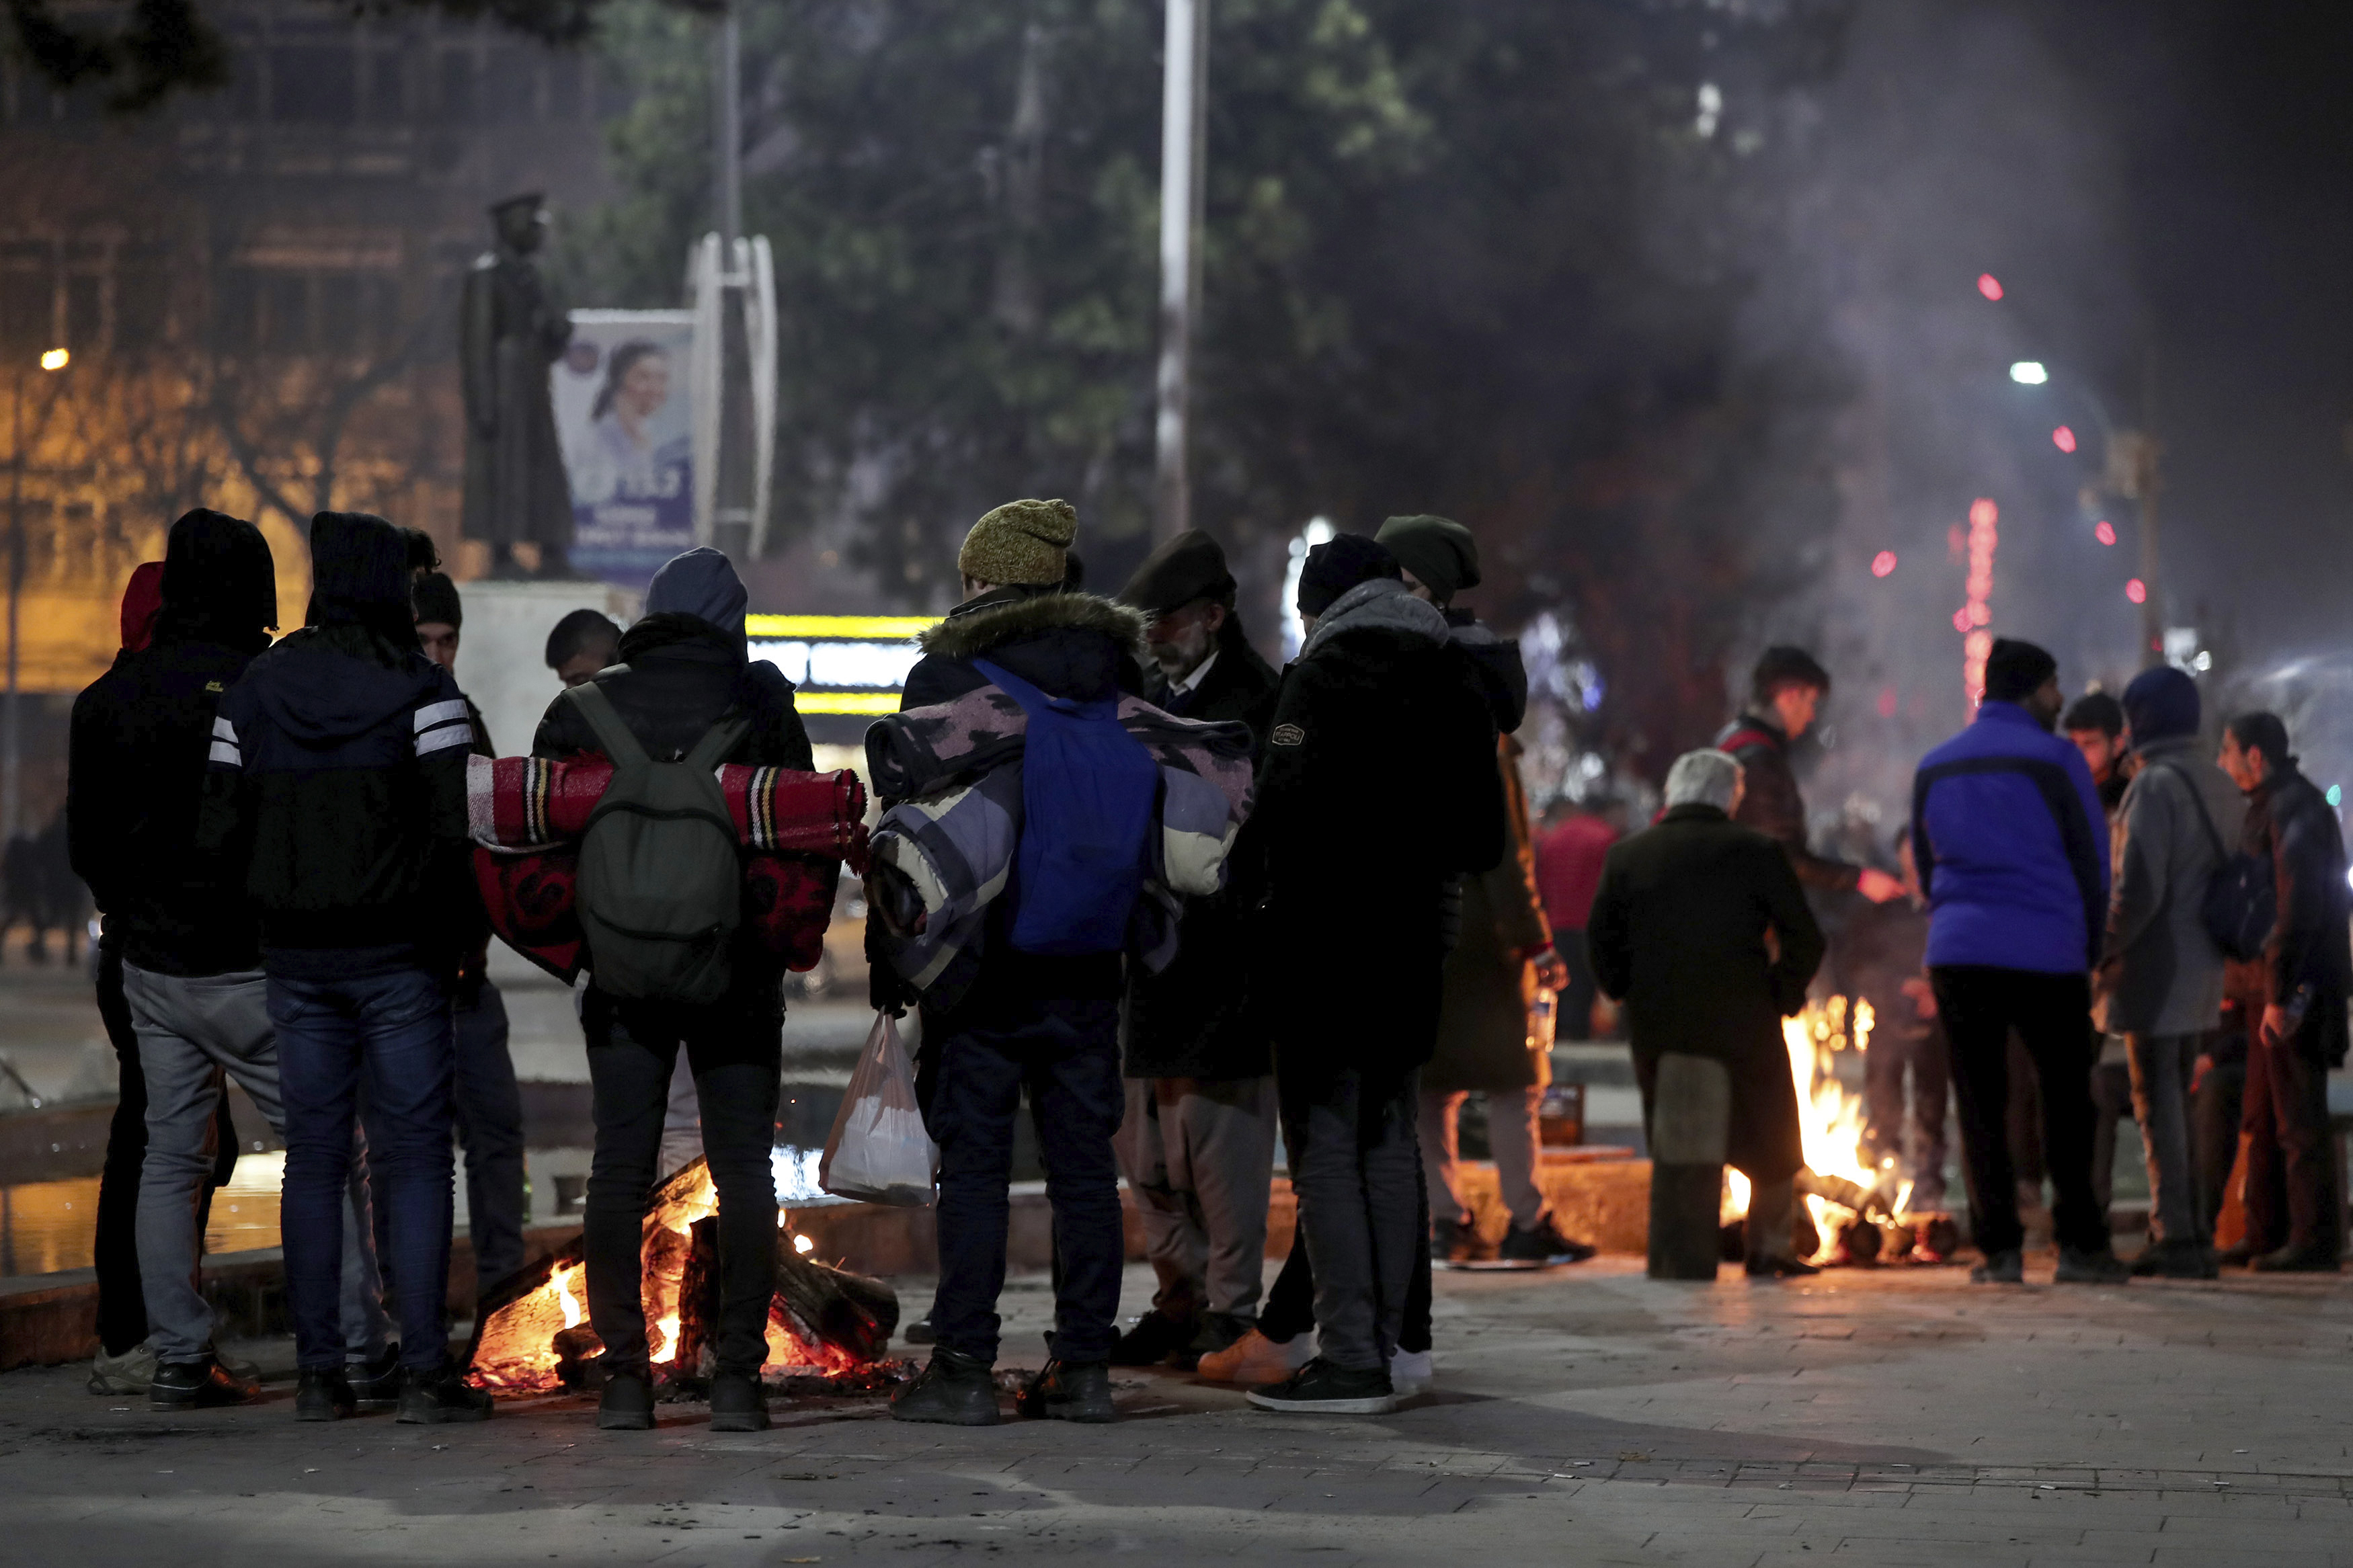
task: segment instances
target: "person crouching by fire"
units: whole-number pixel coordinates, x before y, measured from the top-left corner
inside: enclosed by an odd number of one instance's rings
[[[1793,1257],[1794,1179],[1804,1164],[1799,1111],[1779,1020],[1799,1009],[1826,945],[1788,857],[1776,840],[1734,822],[1743,789],[1742,765],[1725,752],[1701,749],[1677,759],[1667,776],[1665,814],[1656,825],[1609,849],[1588,927],[1592,965],[1602,992],[1625,1005],[1652,1168],[1649,1272],[1656,1278],[1713,1279],[1717,1265],[1719,1192],[1726,1163],[1742,1171],[1753,1184],[1746,1225],[1746,1272],[1758,1278],[1810,1275],[1818,1270]]]

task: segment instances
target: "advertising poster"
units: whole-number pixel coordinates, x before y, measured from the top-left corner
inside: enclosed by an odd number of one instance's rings
[[[693,317],[687,311],[575,310],[571,344],[552,369],[554,414],[572,493],[575,529],[570,561],[580,573],[617,585],[642,590],[660,564],[695,543],[692,420]]]

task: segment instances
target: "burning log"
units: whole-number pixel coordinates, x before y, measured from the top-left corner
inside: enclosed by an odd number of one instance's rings
[[[1871,1266],[1880,1259],[1883,1239],[1878,1225],[1858,1214],[1839,1224],[1834,1230],[1830,1263],[1852,1266]]]
[[[765,1376],[786,1378],[788,1390],[806,1391],[808,1378],[832,1389],[881,1387],[897,1373],[881,1357],[900,1316],[895,1295],[887,1284],[810,1260],[778,1211],[776,1291],[770,1303]],[[587,1321],[584,1240],[576,1237],[555,1255],[515,1275],[482,1301],[468,1354],[470,1382],[499,1394],[544,1393],[590,1384],[605,1348]],[[704,1163],[699,1160],[659,1184],[648,1202],[641,1245],[642,1294],[650,1361],[658,1381],[683,1384],[707,1376],[720,1298],[715,1191]]]

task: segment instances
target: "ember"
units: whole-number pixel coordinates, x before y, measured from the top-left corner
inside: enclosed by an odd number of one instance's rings
[[[884,1283],[811,1260],[813,1242],[791,1230],[788,1211],[778,1210],[776,1291],[770,1307],[764,1378],[793,1388],[870,1389],[895,1381],[899,1368],[883,1357],[899,1316],[895,1294]],[[587,1320],[583,1239],[575,1238],[559,1253],[511,1279],[484,1301],[469,1356],[470,1381],[497,1394],[519,1395],[584,1386],[604,1348]],[[642,1292],[650,1357],[657,1382],[674,1383],[708,1376],[708,1349],[718,1295],[715,1189],[704,1162],[699,1160],[660,1183],[647,1206],[641,1247]]]

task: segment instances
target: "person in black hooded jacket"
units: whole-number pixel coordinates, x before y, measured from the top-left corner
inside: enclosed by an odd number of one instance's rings
[[[784,1011],[780,966],[759,948],[747,920],[733,952],[731,984],[717,1001],[701,1005],[618,998],[596,987],[594,953],[583,1009],[596,1133],[585,1215],[588,1303],[608,1372],[597,1424],[607,1429],[642,1429],[653,1426],[649,1358],[641,1295],[641,1217],[655,1178],[672,1076],[682,1047],[696,1088],[704,1151],[717,1192],[721,1295],[710,1409],[714,1430],[762,1430],[769,1422],[759,1376],[774,1283],[776,1204],[769,1150],[774,1145]],[[652,759],[678,761],[730,714],[748,720],[749,731],[724,762],[810,771],[814,762],[790,683],[771,662],[747,663],[744,587],[723,553],[701,546],[666,563],[649,585],[646,615],[619,639],[617,661],[590,680]],[[606,753],[577,700],[566,694],[552,702],[534,738],[534,755],[560,759]]]
[[[345,1187],[362,1079],[373,1188],[386,1212],[402,1342],[401,1421],[486,1419],[491,1403],[448,1357],[444,1312],[451,1229],[453,1038],[447,981],[455,955],[429,933],[448,929],[468,878],[465,765],[473,731],[455,680],[418,649],[404,537],[389,521],[365,513],[319,512],[311,528],[313,591],[307,625],[257,658],[223,698],[215,726],[198,847],[244,867],[244,887],[259,910],[269,1016],[277,1033],[289,1151],[280,1217],[300,1375],[297,1419],[333,1419],[354,1407],[338,1323]]]
[[[194,853],[198,803],[219,695],[268,644],[277,616],[273,562],[265,539],[250,522],[196,508],[170,529],[154,614],[134,644],[127,595],[124,647],[111,668],[76,700],[70,727],[67,819],[71,862],[104,913],[99,1004],[121,1058],[121,1104],[111,1133],[98,1230],[101,1355],[93,1387],[112,1392],[133,1347],[153,1333],[153,1369],[140,1390],[172,1406],[236,1403],[255,1392],[248,1373],[216,1364],[210,1342],[212,1315],[193,1284],[202,1210],[235,1145],[218,1081],[224,1064],[275,1107],[275,1055],[261,993],[256,918],[242,889]],[[152,1100],[140,1034],[158,1035],[158,1011],[188,1015],[153,1046],[174,1059],[158,1063]],[[149,1311],[138,1237],[146,1240],[156,1309]],[[128,1250],[128,1292],[121,1278]]]

